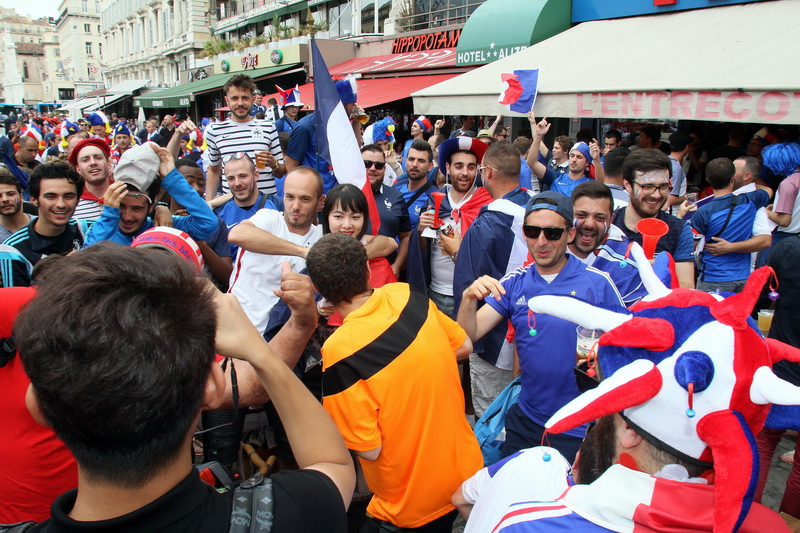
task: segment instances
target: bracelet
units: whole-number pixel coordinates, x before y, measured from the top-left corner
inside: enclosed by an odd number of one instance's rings
[[[168,209],[170,208],[169,204],[168,204],[165,202],[157,202],[154,207],[155,208],[159,207],[157,206],[162,206],[167,208]]]
[[[455,263],[457,259],[458,251],[457,251],[450,255],[450,256],[453,262]]]

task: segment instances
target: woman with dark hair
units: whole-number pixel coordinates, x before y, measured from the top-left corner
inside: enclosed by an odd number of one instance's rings
[[[366,245],[372,242],[374,238],[388,239],[388,237],[369,235],[365,235],[369,216],[368,203],[365,195],[359,188],[351,184],[339,184],[332,188],[326,196],[322,212],[322,224],[324,233],[340,233],[350,235]],[[389,283],[398,281],[392,270],[391,265],[385,257],[377,257],[369,259],[370,277],[370,288],[377,288]],[[328,320],[329,325],[340,325],[342,320],[332,317]],[[323,303],[318,308],[323,316],[328,315],[325,311],[329,308]]]

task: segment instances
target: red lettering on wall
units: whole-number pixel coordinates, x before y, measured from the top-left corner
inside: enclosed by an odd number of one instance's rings
[[[600,95],[601,111],[602,115],[613,117],[618,115],[619,111],[618,107],[619,101],[619,93],[604,93]]]
[[[696,107],[695,105],[696,112],[695,114],[696,118],[713,119],[719,118],[719,109],[721,93],[719,92],[701,91],[698,93]]]
[[[693,93],[685,91],[675,92],[671,93],[670,106],[670,117],[693,118],[693,113],[691,107],[692,102],[694,97]]]
[[[742,105],[739,107],[739,111],[734,109],[735,101],[740,99],[744,102],[749,102],[753,97],[748,93],[732,93],[724,100],[723,109],[728,119],[741,120],[745,119],[750,116],[751,110]]]
[[[790,102],[788,97],[786,94],[779,92],[767,92],[760,97],[756,104],[756,112],[759,117],[765,120],[781,120],[787,116],[790,106]],[[774,112],[769,112],[768,107],[771,100],[777,101],[777,110]]]
[[[425,51],[456,47],[460,38],[461,30],[456,30],[442,31],[407,37],[402,37],[394,40],[392,44],[392,53],[399,53]]]
[[[584,106],[584,93],[577,93],[577,114],[580,116],[589,116],[593,115],[593,111],[590,106],[587,110]],[[594,98],[596,98],[596,92],[591,95]]]
[[[645,95],[651,98],[651,115],[655,117],[661,116],[661,100],[669,96],[667,92],[649,92]]]
[[[620,116],[627,117],[640,117],[642,113],[643,101],[643,94],[638,92],[633,94],[633,98],[630,93],[622,93],[621,95]]]

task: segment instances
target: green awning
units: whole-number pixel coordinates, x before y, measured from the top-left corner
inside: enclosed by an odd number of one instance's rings
[[[238,72],[217,74],[204,79],[144,95],[134,99],[134,106],[149,108],[187,108],[191,106],[192,96],[221,88],[234,74],[247,74],[255,80],[266,77],[299,65],[294,63]]]
[[[505,57],[553,36],[571,27],[571,3],[563,0],[486,0],[469,18],[462,30],[457,48],[456,65],[486,64]],[[536,68],[537,64],[529,67]]]

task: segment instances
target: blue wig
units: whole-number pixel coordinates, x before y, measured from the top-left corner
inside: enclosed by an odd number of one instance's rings
[[[780,143],[767,146],[762,150],[763,164],[766,166],[776,175],[787,176],[800,169],[800,144],[794,143]]]

